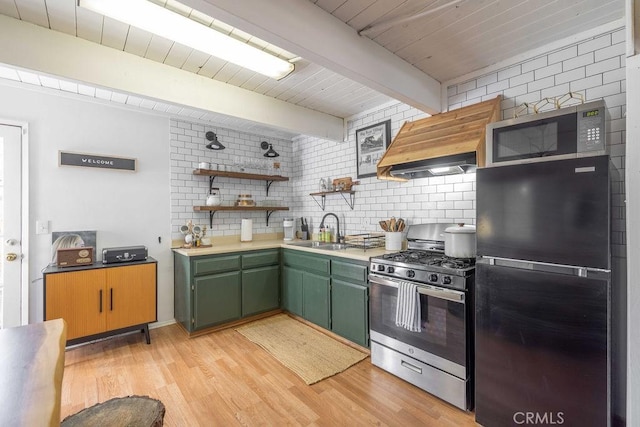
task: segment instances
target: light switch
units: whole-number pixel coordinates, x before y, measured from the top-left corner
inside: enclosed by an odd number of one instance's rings
[[[45,220],[46,221],[37,220],[36,223],[36,234],[48,234],[49,232],[49,221]]]

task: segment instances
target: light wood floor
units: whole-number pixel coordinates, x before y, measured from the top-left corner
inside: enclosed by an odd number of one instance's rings
[[[161,400],[166,407],[165,426],[303,425],[322,426],[386,425],[393,426],[475,426],[474,417],[373,366],[368,358],[342,373],[310,386],[270,356],[267,352],[232,329],[225,330],[190,339],[178,325],[151,330],[151,345],[145,345],[142,334],[126,335],[70,349],[66,353],[61,412],[63,418],[82,409],[115,397],[130,395],[147,395]]]

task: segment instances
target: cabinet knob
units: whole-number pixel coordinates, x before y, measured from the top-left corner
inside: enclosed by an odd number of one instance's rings
[[[15,261],[18,257],[19,256],[15,253],[7,253],[6,256],[6,260],[9,261]]]

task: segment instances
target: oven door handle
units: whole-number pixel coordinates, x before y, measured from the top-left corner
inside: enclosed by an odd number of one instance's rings
[[[463,292],[440,288],[429,285],[418,285],[417,290],[419,294],[425,295],[447,300],[454,302],[461,303],[465,303],[465,293]],[[396,281],[377,276],[370,275],[369,280],[372,283],[390,287],[398,288],[399,286]]]

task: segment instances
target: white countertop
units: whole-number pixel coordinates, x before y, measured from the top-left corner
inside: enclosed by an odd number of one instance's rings
[[[398,252],[396,251],[387,251],[383,248],[375,248],[364,250],[355,248],[351,248],[340,250],[330,250],[307,247],[302,247],[290,243],[303,242],[300,240],[295,240],[287,243],[280,239],[271,239],[267,240],[256,240],[249,242],[232,242],[217,244],[214,243],[212,247],[202,248],[192,248],[188,249],[182,248],[173,248],[175,252],[185,256],[197,256],[238,252],[278,248],[284,248],[319,254],[365,261],[369,261],[369,257],[378,256],[387,253]]]

